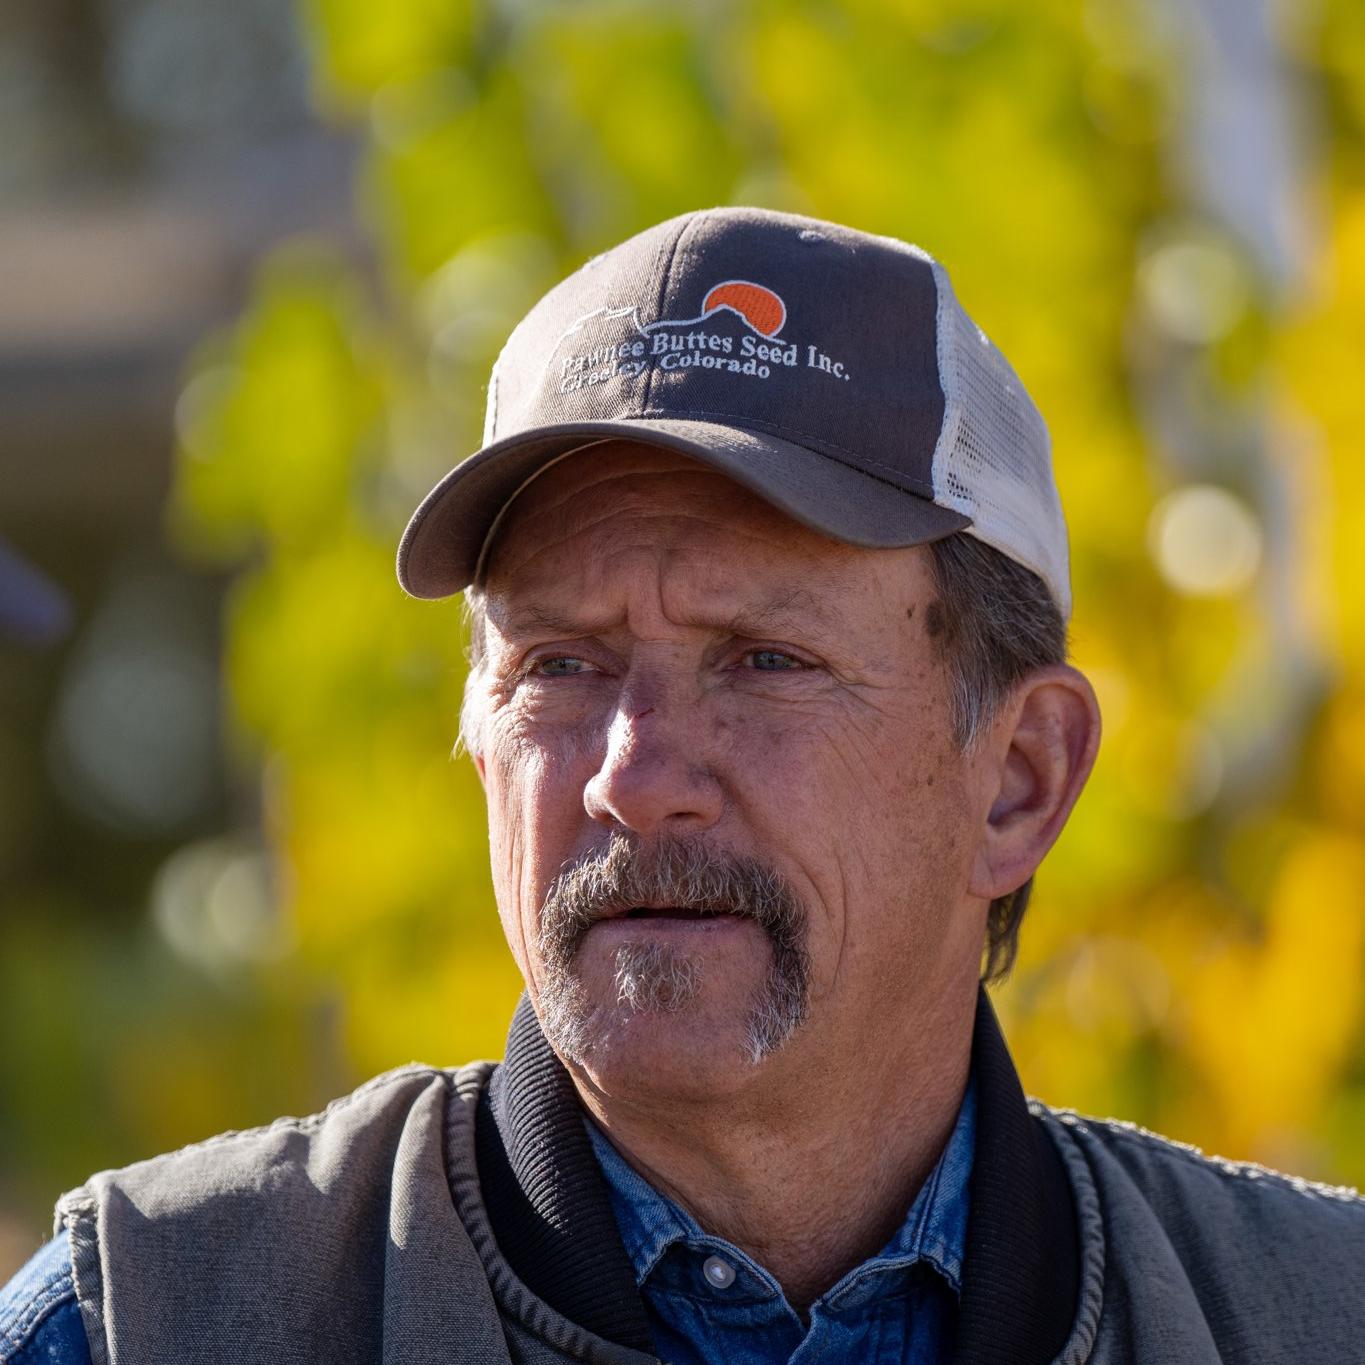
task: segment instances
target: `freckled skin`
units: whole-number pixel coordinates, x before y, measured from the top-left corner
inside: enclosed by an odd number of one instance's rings
[[[974,842],[989,799],[952,743],[942,652],[904,621],[933,596],[924,549],[868,550],[836,543],[797,524],[730,480],[683,458],[624,447],[564,461],[530,486],[508,516],[487,573],[488,676],[482,759],[493,833],[494,875],[505,926],[535,1000],[541,973],[533,930],[545,889],[564,861],[602,843],[615,825],[642,836],[693,835],[775,865],[811,907],[812,1006],[809,1024],[764,1069],[809,1071],[880,1039],[892,1057],[897,1029],[914,1030],[923,1017],[913,1003],[975,978],[986,903],[966,894]],[[599,1088],[693,1092],[751,1088],[755,1070],[742,1054],[744,1014],[770,963],[767,941],[755,930],[698,946],[707,961],[699,1000],[683,1014],[644,1020],[620,1011],[594,1063]],[[594,931],[581,953],[581,970],[594,1000],[611,1016],[612,964],[605,936]],[[760,634],[734,630],[733,618],[796,589],[800,599]],[[531,605],[583,628],[512,634],[511,619]]]
[[[758,858],[780,871],[810,908],[811,1011],[790,1039],[756,1066],[743,1051],[745,1013],[772,960],[763,932],[740,920],[687,943],[703,970],[699,994],[677,1013],[633,1015],[616,1005],[610,947],[623,933],[654,934],[650,919],[593,926],[575,960],[596,1013],[597,1045],[570,1071],[583,1103],[636,1168],[712,1230],[760,1259],[799,1307],[886,1243],[943,1147],[965,1087],[987,904],[1025,881],[1056,838],[1088,774],[1098,742],[1098,711],[1086,680],[1064,664],[1041,670],[1016,690],[969,757],[953,745],[943,635],[951,626],[932,592],[927,549],[869,550],[838,543],[800,525],[727,478],[687,458],[619,441],[562,460],[526,488],[510,509],[488,558],[486,661],[470,685],[479,720],[474,756],[486,789],[494,886],[505,932],[535,1003],[544,977],[535,930],[546,889],[563,864],[626,829],[646,842],[671,834]]]

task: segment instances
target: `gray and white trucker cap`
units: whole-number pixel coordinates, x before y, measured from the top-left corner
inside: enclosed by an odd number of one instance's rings
[[[447,473],[413,513],[398,550],[399,581],[414,597],[443,598],[476,582],[497,524],[516,495],[559,458],[609,439],[629,439],[681,452],[732,477],[799,521],[839,541],[870,547],[908,547],[964,530],[1039,574],[1065,618],[1070,615],[1067,533],[1052,473],[1047,426],[1010,366],[959,305],[943,267],[917,247],[813,219],[750,208],[723,208],[691,213],[650,228],[586,263],[542,298],[511,334],[491,373],[483,447]]]

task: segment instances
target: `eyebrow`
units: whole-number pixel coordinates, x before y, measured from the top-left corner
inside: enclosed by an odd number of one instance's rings
[[[782,590],[742,606],[730,615],[717,617],[698,612],[682,619],[681,624],[700,627],[723,628],[736,635],[757,637],[796,623],[808,629],[812,624],[831,628],[836,617],[814,594],[803,588],[795,587]],[[608,619],[575,614],[541,604],[529,603],[504,610],[489,608],[489,617],[503,635],[513,639],[544,632],[558,635],[577,636],[598,634],[616,623]]]
[[[816,595],[803,588],[796,587],[783,590],[740,610],[725,623],[732,633],[740,635],[763,635],[789,624],[833,626],[835,618]]]

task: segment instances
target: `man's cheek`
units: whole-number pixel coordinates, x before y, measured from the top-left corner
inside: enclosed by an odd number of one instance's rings
[[[524,708],[500,714],[488,728],[490,761],[498,766],[505,784],[531,785],[543,791],[547,774],[554,774],[560,779],[582,768],[584,783],[591,774],[594,757],[603,751],[603,731],[586,719],[573,724],[553,725],[538,723]]]
[[[507,838],[510,831],[519,831],[541,814],[544,801],[551,795],[554,759],[542,749],[502,729],[493,733],[486,758],[486,784],[490,830]]]

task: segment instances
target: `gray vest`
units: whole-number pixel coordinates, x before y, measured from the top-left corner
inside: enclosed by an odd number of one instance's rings
[[[500,1365],[582,1361],[635,1365],[654,1361],[647,1320],[570,1083],[524,999],[514,1019],[505,1062],[447,1070],[411,1066],[380,1076],[318,1115],[218,1138],[93,1179],[59,1201],[57,1222],[70,1231],[77,1293],[96,1365],[286,1365]],[[973,1040],[979,1128],[955,1361],[1007,1365],[1211,1365],[1215,1362],[1336,1365],[1365,1361],[1365,1203],[1358,1195],[1212,1159],[1133,1127],[1027,1104],[983,990]]]

